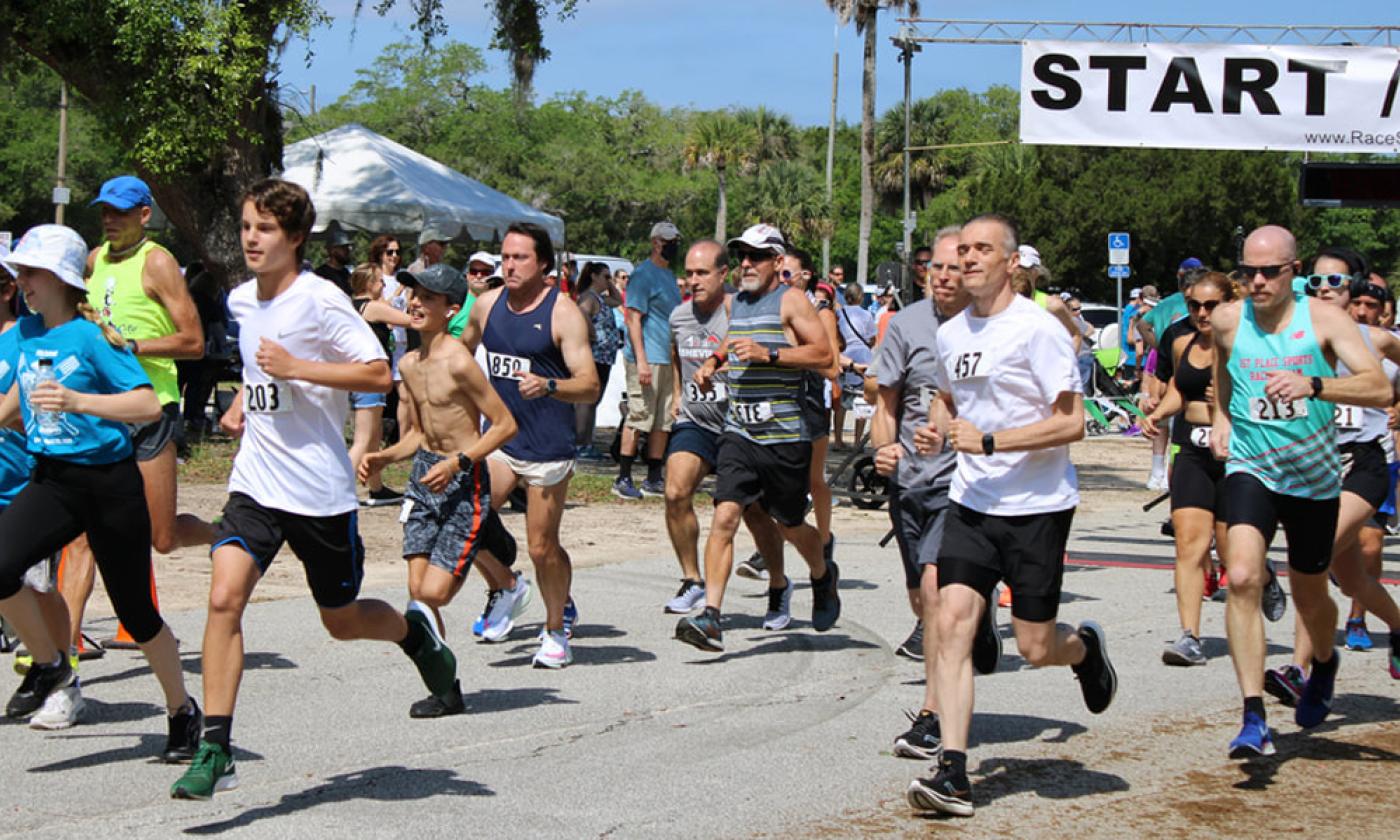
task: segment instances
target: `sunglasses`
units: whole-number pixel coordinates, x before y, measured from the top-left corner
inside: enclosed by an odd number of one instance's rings
[[[781,275],[782,279],[787,280],[791,280],[795,276],[795,273],[789,270],[782,270]]]
[[[928,266],[932,260],[926,259],[920,260],[915,260],[913,265],[920,266]]]
[[[469,268],[467,272],[468,276],[491,276],[492,270],[488,268],[479,269],[475,268]]]
[[[1276,265],[1261,265],[1257,266],[1244,264],[1239,265],[1236,270],[1239,275],[1246,279],[1251,279],[1257,274],[1262,274],[1265,279],[1271,280],[1277,278],[1284,270],[1292,267],[1292,263],[1285,263]]]
[[[764,262],[775,258],[776,254],[773,252],[748,249],[739,249],[735,251],[735,256],[738,261],[748,260],[752,263]]]
[[[1074,313],[1079,313],[1083,310],[1082,309],[1081,307],[1072,307],[1071,310]]]
[[[1309,289],[1316,291],[1325,287],[1332,290],[1338,290],[1351,284],[1353,279],[1350,275],[1336,274],[1314,274],[1306,277],[1307,284]]]
[[[1217,300],[1198,301],[1188,299],[1187,304],[1188,309],[1192,312],[1203,311],[1208,314],[1212,313],[1223,301]]]
[[[400,249],[386,249],[384,253],[388,255],[396,255],[400,254]]]

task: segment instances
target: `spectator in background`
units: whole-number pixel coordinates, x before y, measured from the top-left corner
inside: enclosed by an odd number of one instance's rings
[[[352,304],[366,322],[387,355],[392,355],[392,326],[405,327],[411,322],[409,316],[382,299],[384,279],[379,267],[372,262],[357,266],[351,276]],[[350,461],[357,474],[362,460],[366,455],[381,450],[383,435],[383,416],[387,402],[385,394],[376,392],[352,392],[349,397],[354,417],[354,437],[349,451]],[[373,470],[365,481],[369,495],[362,504],[369,507],[393,505],[403,501],[402,494],[384,486],[378,470]]]
[[[348,296],[351,296],[350,265],[354,262],[351,250],[352,239],[347,233],[336,226],[329,231],[326,243],[326,261],[314,270],[314,274],[332,282]]]
[[[215,276],[206,270],[200,261],[189,263],[185,270],[186,283],[199,315],[205,342],[205,353],[202,359],[182,359],[176,361],[178,379],[183,398],[183,433],[180,447],[199,439],[211,428],[206,411],[212,393],[217,384],[220,372],[227,366],[232,356],[232,343],[228,334],[228,321],[226,307],[226,293]]]
[[[1077,359],[1086,395],[1094,393],[1092,385],[1094,367],[1093,346],[1094,329],[1082,315],[1082,303],[1079,298],[1071,296],[1065,301],[1076,329],[1080,337],[1077,354]]]
[[[845,281],[845,275],[846,271],[843,265],[838,262],[832,262],[829,269],[827,281],[834,289],[843,288]]]
[[[877,320],[890,310],[891,305],[895,303],[896,291],[893,285],[887,285],[880,289],[868,308],[876,320]],[[853,304],[848,302],[848,306]]]
[[[845,413],[853,407],[856,396],[862,393],[863,371],[870,363],[876,336],[876,324],[874,316],[860,306],[864,291],[858,282],[852,282],[845,287],[845,304],[837,308],[837,324],[843,348],[842,355],[850,363],[844,363],[841,378],[841,400],[833,406],[834,420],[834,436],[833,449],[845,446],[843,440]],[[858,445],[864,431],[865,419],[856,419],[853,445]]]
[[[429,225],[423,228],[418,239],[419,249],[418,258],[408,266],[407,270],[411,273],[417,274],[425,269],[443,261],[450,238],[437,227]],[[390,278],[389,275],[385,275],[386,284]]]
[[[622,306],[622,299],[605,262],[588,262],[579,278],[575,300],[588,323],[590,347],[599,381],[598,397],[591,404],[575,403],[577,458],[600,461],[602,455],[593,444],[596,422],[596,411],[607,385],[611,370],[623,341],[623,334],[615,319],[614,308]]]
[[[1129,381],[1134,378],[1138,362],[1136,351],[1136,333],[1132,328],[1134,320],[1139,313],[1139,303],[1142,289],[1132,288],[1129,294],[1129,302],[1120,315],[1119,332],[1119,341],[1121,354],[1119,363],[1118,376],[1120,380]]]
[[[1160,338],[1165,329],[1173,323],[1187,316],[1187,308],[1184,292],[1188,285],[1187,276],[1197,277],[1204,273],[1202,262],[1193,256],[1181,261],[1176,276],[1178,289],[1164,299],[1149,313],[1145,313],[1139,324],[1139,332],[1142,336],[1146,345],[1152,348],[1158,348]]]

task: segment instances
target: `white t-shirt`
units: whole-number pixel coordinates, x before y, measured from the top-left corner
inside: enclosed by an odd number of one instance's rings
[[[258,367],[255,358],[262,337],[280,343],[292,356],[305,360],[336,363],[368,362],[387,358],[370,328],[340,289],[310,273],[301,273],[288,289],[269,302],[257,299],[257,283],[253,279],[235,288],[228,296],[229,310],[239,325],[239,342],[243,367],[243,403],[245,427],[229,481],[229,491],[247,494],[264,507],[307,516],[334,516],[357,508],[353,470],[342,434],[350,405],[345,392],[301,381],[273,380]]]
[[[1018,295],[1005,310],[989,318],[973,317],[971,307],[938,328],[936,339],[940,364],[938,388],[951,391],[958,415],[986,433],[1023,427],[1050,417],[1058,395],[1065,392],[1082,393],[1082,383],[1070,337],[1058,320],[1032,301]],[[1056,512],[1078,505],[1077,479],[1066,445],[1042,450],[987,455],[959,453],[949,498],[980,513],[1008,516]]]

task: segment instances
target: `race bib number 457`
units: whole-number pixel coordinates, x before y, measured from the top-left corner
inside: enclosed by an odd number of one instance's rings
[[[1249,400],[1250,418],[1257,422],[1284,422],[1308,417],[1308,409],[1307,400],[1279,401],[1256,397]]]
[[[960,381],[988,376],[992,365],[991,361],[984,352],[979,350],[960,353],[952,359],[951,380]]]
[[[286,389],[285,384],[273,381],[264,383],[244,383],[244,412],[259,414],[281,414],[290,411],[291,407],[290,395]]]
[[[488,351],[486,355],[488,372],[491,377],[497,378],[522,379],[525,374],[531,371],[530,359]]]

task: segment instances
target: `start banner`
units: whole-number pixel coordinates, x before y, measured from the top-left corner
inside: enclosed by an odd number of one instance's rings
[[[1022,50],[1020,141],[1041,144],[1381,153],[1400,153],[1400,47],[1114,43],[1026,41]]]

